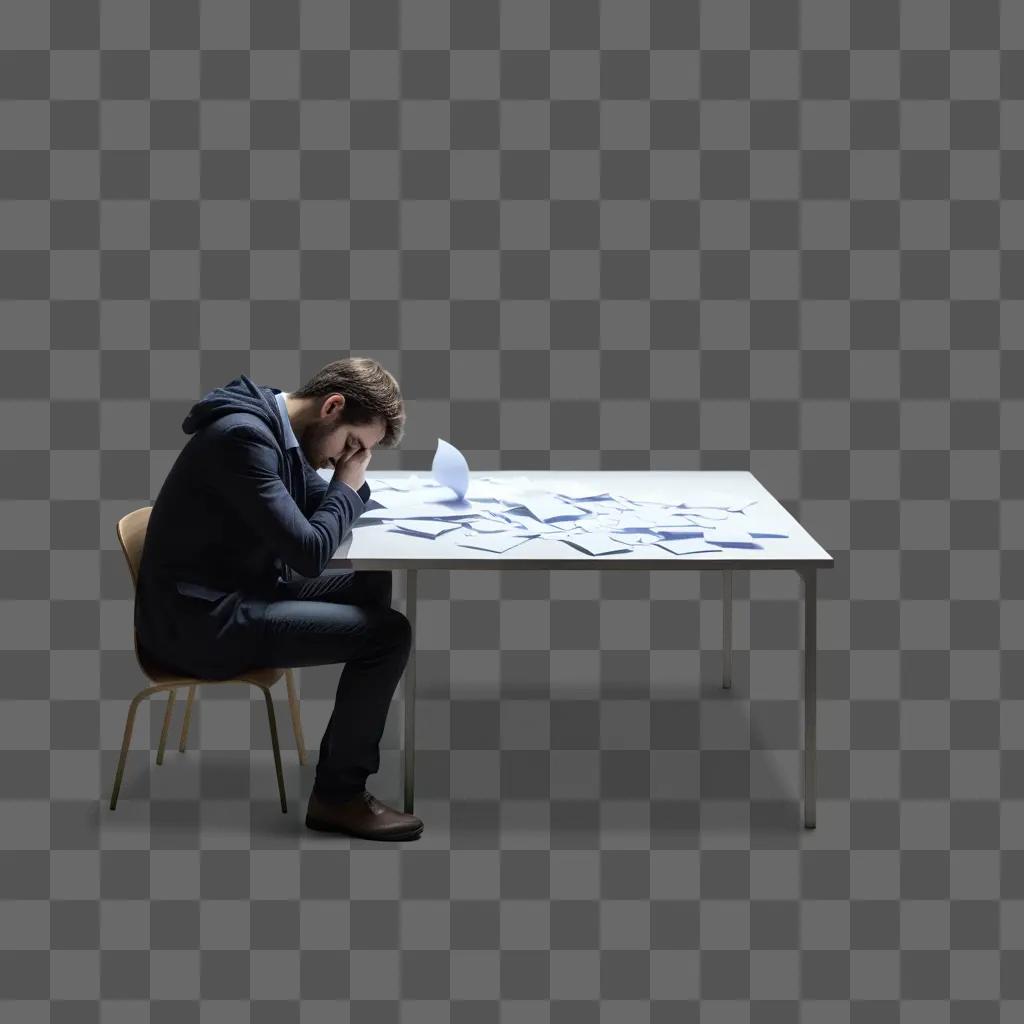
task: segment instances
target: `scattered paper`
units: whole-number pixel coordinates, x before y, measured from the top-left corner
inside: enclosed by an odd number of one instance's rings
[[[692,490],[683,501],[669,499],[649,488],[631,487],[629,494],[611,493],[585,480],[552,478],[539,488],[525,475],[508,478],[489,476],[471,477],[464,455],[454,446],[439,437],[429,478],[414,473],[397,480],[370,479],[375,495],[359,519],[387,524],[390,531],[431,541],[451,533],[453,544],[501,554],[538,537],[561,540],[591,555],[605,555],[655,545],[675,554],[719,553],[728,548],[763,549],[758,538],[787,538],[787,533],[749,532],[741,527],[750,521],[742,511],[757,501],[715,490]]]

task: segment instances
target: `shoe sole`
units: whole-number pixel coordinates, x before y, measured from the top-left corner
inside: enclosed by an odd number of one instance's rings
[[[346,829],[336,825],[307,817],[305,821],[306,827],[316,831],[347,835],[352,837],[377,841],[398,841],[416,839],[420,837],[424,829],[422,824],[417,828],[401,832],[375,832],[367,833]]]

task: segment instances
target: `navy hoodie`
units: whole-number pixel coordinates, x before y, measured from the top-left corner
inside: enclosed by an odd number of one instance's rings
[[[181,424],[189,438],[171,469],[153,505],[136,584],[135,623],[139,639],[151,653],[165,656],[180,650],[182,642],[205,645],[226,639],[233,626],[259,618],[266,601],[273,599],[281,580],[295,573],[312,579],[322,573],[370,498],[370,486],[365,482],[358,491],[338,480],[325,481],[297,447],[287,448],[285,430],[275,395],[282,389],[258,386],[244,373],[196,401]]]

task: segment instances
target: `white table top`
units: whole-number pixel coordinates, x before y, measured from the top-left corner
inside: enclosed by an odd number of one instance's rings
[[[549,535],[538,536],[502,554],[458,546],[453,538],[465,536],[464,528],[432,539],[395,532],[388,521],[358,519],[330,561],[330,567],[363,569],[468,568],[578,569],[609,568],[653,569],[698,567],[781,568],[832,568],[835,560],[749,471],[657,471],[487,470],[471,473],[467,500],[474,499],[474,478],[515,479],[528,475],[531,484],[522,494],[554,488],[556,480],[592,484],[594,492],[693,505],[702,493],[735,496],[738,505],[755,501],[741,512],[728,515],[728,526],[756,532],[786,534],[786,538],[770,537],[753,539],[763,548],[729,548],[679,555],[653,544],[642,544],[628,551],[593,556]],[[372,489],[374,480],[403,479],[415,475],[422,481],[433,480],[429,471],[398,470],[366,473]],[[397,493],[384,489],[371,493],[370,509],[376,499],[387,506],[387,497]],[[430,489],[437,499],[455,499],[448,488]],[[597,509],[609,502],[596,500],[583,503],[584,507]],[[522,509],[518,510],[526,522],[536,522]],[[324,469],[320,475],[329,481],[332,472]]]

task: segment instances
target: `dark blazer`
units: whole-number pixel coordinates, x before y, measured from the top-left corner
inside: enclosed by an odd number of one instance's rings
[[[152,507],[136,585],[134,619],[141,654],[166,667],[215,679],[241,670],[240,660],[253,652],[267,603],[274,599],[279,583],[293,574],[312,578],[320,575],[370,498],[367,482],[357,491],[341,481],[324,481],[298,447],[286,447],[285,428],[275,396],[281,389],[257,386],[244,373],[225,386],[214,390],[193,406],[181,427],[191,436],[174,463]]]

